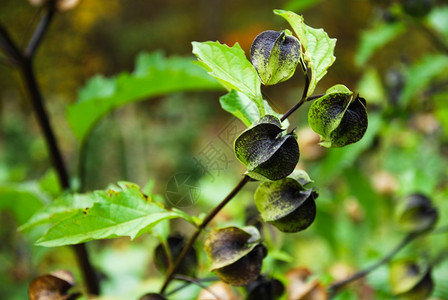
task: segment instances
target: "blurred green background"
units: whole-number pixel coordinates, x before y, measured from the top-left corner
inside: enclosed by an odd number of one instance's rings
[[[265,30],[288,29],[287,23],[272,13],[275,8],[289,9],[302,14],[310,26],[324,29],[330,37],[337,38],[335,63],[318,86],[316,95],[341,82],[367,99],[369,114],[369,130],[361,142],[344,148],[327,150],[317,146],[316,136],[307,126],[307,104],[290,118],[291,127],[296,127],[301,154],[300,166],[310,174],[320,192],[316,222],[306,232],[290,235],[274,233],[268,242],[272,254],[264,265],[265,270],[280,277],[293,267],[306,267],[324,282],[339,279],[377,260],[395,246],[404,235],[396,222],[395,208],[405,196],[416,191],[428,194],[440,210],[439,226],[448,225],[447,179],[448,129],[448,67],[446,47],[448,43],[448,7],[440,0],[425,17],[417,18],[403,13],[398,2],[357,0],[271,1],[174,0],[154,1],[84,0],[74,9],[57,15],[35,57],[35,70],[66,162],[72,177],[76,177],[79,145],[66,120],[66,107],[77,100],[78,93],[91,77],[100,74],[109,77],[134,69],[134,61],[139,53],[161,51],[168,56],[191,56],[191,41],[217,40],[232,46],[237,41],[248,54],[254,36]],[[135,182],[142,186],[151,180],[154,193],[164,195],[170,178],[179,173],[193,174],[200,191],[198,202],[186,209],[193,215],[208,211],[231,190],[244,170],[222,138],[222,132],[232,126],[234,118],[220,108],[218,99],[225,92],[217,91],[178,93],[143,100],[114,110],[95,127],[86,149],[86,174],[84,190],[104,189],[108,184],[123,180]],[[50,166],[46,147],[18,73],[2,63],[0,70],[0,194],[5,199],[19,189],[30,204],[46,202],[59,192]],[[40,206],[8,207],[6,199],[0,209],[0,299],[24,299],[28,283],[36,276],[59,268],[69,269],[80,279],[70,248],[66,247],[51,249],[31,246],[41,231],[20,234],[15,230]],[[135,298],[151,289],[156,290],[162,276],[150,261],[156,240],[145,236],[130,244],[126,238],[89,243],[94,263],[104,275],[103,292],[119,299]],[[434,264],[435,297],[448,300],[448,238],[446,232],[421,238],[404,249],[398,256],[425,257]],[[23,45],[32,32],[39,10],[24,0],[1,0],[0,20],[18,44]],[[392,299],[388,283],[388,267],[384,266],[357,285],[340,295],[340,299]],[[301,98],[303,82],[299,73],[288,81],[262,90],[264,95],[280,112],[284,112]],[[253,203],[253,193],[257,185],[253,182],[217,218],[215,224],[244,224],[247,216],[245,208]],[[225,156],[228,164],[212,178],[199,172],[197,161],[211,143]],[[182,224],[173,222],[172,231],[183,231]],[[207,274],[207,260],[203,257],[202,273]],[[38,200],[30,200],[37,190],[41,191]]]

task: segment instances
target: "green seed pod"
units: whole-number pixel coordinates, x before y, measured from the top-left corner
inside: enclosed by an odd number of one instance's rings
[[[242,133],[235,141],[234,145],[234,149],[237,159],[247,167],[247,174],[253,178],[264,181],[281,179],[289,175],[294,169],[299,159],[300,154],[298,144],[293,133],[283,134],[280,121],[277,117],[270,115],[266,115],[257,121],[249,128]]]
[[[353,98],[353,94],[349,89],[342,85],[335,85],[327,91],[326,95],[316,100],[311,106],[308,115],[308,120],[311,128],[320,135],[321,139],[320,145],[328,148],[333,147],[342,147],[359,141],[364,135],[367,129],[368,122],[365,99],[357,96]]]
[[[291,233],[300,231],[305,229],[311,225],[315,219],[316,211],[315,199],[319,195],[312,189],[305,189],[296,178],[288,177],[277,181],[262,183],[255,192],[255,203],[260,213],[263,220],[270,223],[281,231]]]
[[[301,46],[299,40],[293,36],[287,34],[283,31],[275,31],[269,30],[261,33],[253,41],[250,52],[251,60],[258,73],[261,82],[265,85],[273,85],[288,79],[293,75],[300,60],[301,52]]]
[[[405,259],[405,260],[396,261],[391,265],[390,272],[390,282],[392,293],[400,299],[413,300],[427,299],[432,293],[434,286],[433,280],[431,274],[431,269],[427,267],[422,267],[412,260]]]
[[[417,233],[426,231],[432,229],[436,223],[438,219],[438,211],[429,198],[421,194],[412,194],[405,199],[398,211],[399,213],[399,217],[398,221],[403,229],[411,233]]]
[[[257,279],[260,274],[262,265],[262,261],[266,254],[266,248],[260,242],[260,236],[258,231],[255,227],[249,226],[242,229],[235,227],[228,227],[214,230],[207,238],[205,242],[204,248],[208,256],[212,262],[211,271],[215,272],[222,281],[235,286],[240,286],[245,285]]]

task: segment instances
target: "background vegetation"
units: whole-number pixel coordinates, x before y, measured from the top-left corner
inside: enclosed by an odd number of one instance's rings
[[[264,270],[280,277],[292,267],[306,267],[324,283],[343,278],[379,259],[391,250],[404,236],[395,218],[396,208],[406,195],[416,192],[426,193],[439,209],[439,227],[448,225],[447,179],[448,131],[448,5],[439,0],[425,16],[413,16],[403,10],[398,2],[380,1],[186,1],[145,1],[91,0],[82,2],[74,9],[57,15],[35,59],[35,68],[63,154],[72,175],[77,174],[79,144],[66,119],[67,108],[94,89],[107,87],[107,80],[123,72],[133,72],[138,54],[160,51],[167,56],[178,55],[191,57],[191,41],[218,40],[229,45],[239,42],[247,54],[255,36],[263,30],[287,28],[286,23],[271,13],[273,8],[285,8],[301,13],[312,27],[325,29],[329,36],[337,39],[335,63],[318,87],[316,94],[341,81],[368,100],[369,127],[365,137],[357,144],[340,149],[327,150],[319,147],[315,136],[306,125],[307,106],[291,117],[291,124],[298,124],[299,145],[302,153],[300,166],[309,172],[320,192],[316,222],[305,232],[293,235],[275,234],[267,243],[272,253],[265,262]],[[102,120],[94,129],[86,149],[85,191],[103,189],[110,183],[125,180],[145,186],[149,181],[154,193],[164,196],[170,178],[177,173],[193,174],[200,191],[198,202],[186,209],[193,215],[208,211],[222,199],[238,181],[243,170],[220,134],[235,120],[221,109],[218,98],[225,93],[217,87],[208,90],[157,96],[118,108]],[[28,232],[16,231],[41,206],[60,193],[55,174],[51,168],[45,144],[19,77],[5,62],[0,68],[0,238],[0,296],[6,299],[25,299],[29,282],[38,275],[62,268],[73,272],[77,281],[82,282],[71,249],[67,247],[47,248],[32,245],[46,228],[37,228]],[[157,289],[163,277],[151,261],[157,240],[145,235],[132,242],[125,238],[92,242],[89,247],[94,265],[102,272],[102,293],[118,299],[137,298],[146,292]],[[448,240],[446,231],[418,239],[401,251],[396,257],[424,257],[434,265],[435,298],[448,299]],[[38,10],[25,1],[3,0],[0,6],[0,20],[19,44],[30,36],[30,25]],[[387,264],[369,275],[366,280],[339,295],[343,299],[391,299]],[[245,207],[252,205],[255,186],[250,185],[214,219],[214,225],[244,225],[247,215]],[[299,75],[288,81],[262,91],[280,113],[299,100],[303,84]],[[229,159],[226,167],[212,177],[201,173],[196,160],[211,142]],[[208,273],[206,259],[202,253],[200,257],[203,275]],[[173,221],[171,231],[186,231]],[[97,86],[88,83],[95,75]],[[191,295],[198,294],[198,289],[190,288]]]

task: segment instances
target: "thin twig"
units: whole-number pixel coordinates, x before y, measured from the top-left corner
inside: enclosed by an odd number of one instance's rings
[[[20,70],[21,77],[28,92],[39,125],[43,133],[49,152],[49,154],[52,164],[56,171],[61,187],[65,190],[70,190],[70,182],[67,169],[66,167],[52,127],[50,122],[33,68],[33,56],[50,24],[55,11],[54,6],[55,1],[50,1],[48,10],[33,35],[25,52],[26,53],[22,53],[9,35],[6,29],[0,23],[0,46],[8,57]],[[99,295],[99,283],[92,265],[91,265],[85,244],[79,244],[73,246],[79,266],[83,274],[88,293],[95,295]]]
[[[167,274],[164,282],[160,291],[160,295],[164,293],[169,283],[171,282],[184,259],[187,254],[202,231],[209,223],[230,200],[244,187],[246,183],[250,181],[250,176],[245,175],[230,193],[223,199],[221,203],[210,212],[197,227],[195,231],[180,254],[177,258],[172,268],[170,268]]]
[[[26,48],[24,53],[26,57],[31,58],[35,55],[36,51],[42,40],[55,14],[55,9],[54,5],[50,5],[50,6],[46,11],[40,22],[34,32]]]
[[[181,280],[198,285],[198,286],[207,291],[218,300],[220,300],[220,297],[217,295],[211,290],[201,282],[202,281],[191,277],[179,274],[178,274],[173,277],[176,279]]]
[[[40,6],[35,12],[24,33],[22,39],[20,46],[22,46],[19,48],[23,49],[25,47],[26,41],[27,41],[31,30],[34,26],[34,24],[38,18],[38,17],[42,11],[42,7]]]
[[[23,57],[20,51],[17,47],[15,43],[13,41],[5,27],[1,24],[0,25],[0,47],[9,59],[15,64],[17,64],[23,60]]]
[[[307,95],[310,83],[309,73],[307,73],[305,77],[305,86],[302,94],[302,98],[289,110],[284,114],[280,120],[282,122],[287,119],[287,118],[307,101]]]
[[[336,295],[342,287],[365,276],[387,262],[408,244],[416,238],[419,234],[408,234],[395,248],[380,260],[371,266],[354,274],[348,278],[344,280],[334,283],[329,287],[329,300]]]
[[[191,284],[190,282],[187,282],[177,287],[171,291],[165,293],[166,298],[167,297],[176,293],[183,289]],[[217,277],[205,277],[207,278],[204,278],[196,279],[201,282],[216,281],[220,279]]]

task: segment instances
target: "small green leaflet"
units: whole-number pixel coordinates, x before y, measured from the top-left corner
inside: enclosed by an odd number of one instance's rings
[[[96,76],[89,80],[85,86],[79,92],[79,96],[76,102],[70,105],[67,110],[67,119],[75,135],[81,143],[84,141],[97,122],[108,113],[118,107],[130,103],[147,99],[151,97],[177,92],[187,91],[210,90],[218,90],[222,89],[218,82],[209,76],[200,68],[192,63],[192,59],[187,57],[175,57],[165,58],[162,53],[158,52],[150,54],[140,54],[137,59],[134,73],[124,72],[115,77],[107,78],[100,76]]]
[[[220,103],[222,108],[226,111],[232,114],[243,122],[247,127],[251,126],[254,122],[262,117],[255,103],[252,101],[244,94],[235,90],[231,90],[230,92],[220,98]],[[280,119],[283,115],[274,111],[270,104],[265,100],[263,100],[264,107],[266,114],[274,115]],[[282,123],[282,128],[286,130],[289,126],[288,120],[284,120]]]
[[[280,10],[274,10],[274,13],[283,17],[292,27],[304,49],[304,53],[302,53],[302,57],[306,64],[308,69],[311,69],[310,84],[307,96],[312,95],[319,81],[324,77],[327,72],[327,69],[335,62],[334,50],[336,42],[336,39],[328,37],[327,33],[322,29],[316,29],[309,26],[304,23],[304,18],[290,11]]]
[[[120,182],[117,188],[112,188],[106,191],[99,191],[95,192],[90,196],[96,198],[97,202],[94,203],[92,207],[79,210],[75,213],[64,219],[54,224],[45,235],[40,238],[36,243],[36,245],[50,247],[77,244],[91,240],[113,238],[123,236],[129,236],[132,240],[144,233],[151,231],[151,229],[162,221],[175,218],[182,218],[192,223],[192,219],[185,213],[176,209],[167,209],[160,204],[153,201],[151,197],[147,197],[141,193],[140,189],[137,185],[130,183]]]
[[[261,115],[265,114],[260,87],[261,82],[253,65],[248,61],[244,52],[238,43],[231,47],[215,42],[192,42],[193,48],[193,53],[197,56],[199,60],[198,64],[208,71],[210,75],[217,79],[229,92],[233,89],[242,93],[255,103]]]

